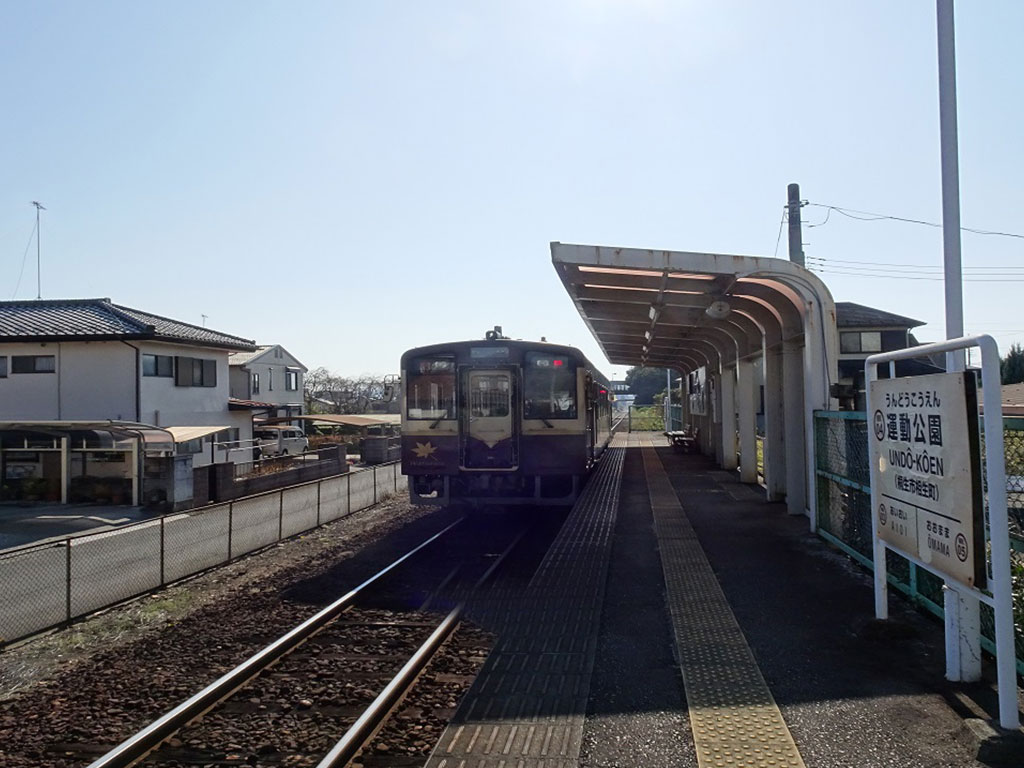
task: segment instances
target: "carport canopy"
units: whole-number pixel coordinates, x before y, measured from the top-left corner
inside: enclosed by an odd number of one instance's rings
[[[287,418],[281,417],[279,421],[303,420],[319,425],[339,425],[359,427],[363,427],[384,424],[390,424],[395,425],[400,423],[401,418],[399,414],[307,414]],[[267,420],[268,424],[273,420]]]

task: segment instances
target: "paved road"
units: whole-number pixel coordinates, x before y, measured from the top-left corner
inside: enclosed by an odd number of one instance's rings
[[[123,506],[78,504],[74,505],[23,506],[0,504],[0,550],[49,539],[115,526],[146,519],[154,514],[139,507]]]

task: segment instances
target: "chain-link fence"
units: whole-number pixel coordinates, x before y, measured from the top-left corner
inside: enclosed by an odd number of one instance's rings
[[[817,529],[822,536],[845,551],[865,567],[871,569],[873,552],[867,422],[864,412],[841,412],[819,411],[815,413],[815,454],[817,506]],[[1024,519],[1024,419],[1004,419],[1004,434],[1013,580],[1017,668],[1024,675],[1024,528],[1021,524]],[[937,616],[943,616],[942,579],[887,549],[888,578],[891,584]],[[993,616],[990,606],[981,604],[982,644],[993,652]]]
[[[168,515],[101,532],[15,548],[0,553],[0,646],[205,570],[372,505],[406,487],[398,461],[232,501]]]

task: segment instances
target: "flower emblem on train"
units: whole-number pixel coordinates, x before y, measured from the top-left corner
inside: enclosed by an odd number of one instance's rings
[[[413,450],[417,457],[423,459],[431,457],[438,449],[437,447],[432,445],[429,440],[425,443],[416,442],[416,446]]]

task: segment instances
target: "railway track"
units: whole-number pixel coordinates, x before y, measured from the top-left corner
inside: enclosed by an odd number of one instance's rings
[[[426,665],[442,654],[441,671],[426,680],[425,702],[411,708],[405,722],[392,727],[394,734],[376,750],[375,765],[403,765],[402,752],[428,750],[456,703],[452,688],[465,689],[484,658],[485,634],[471,628],[460,629],[458,639],[449,641],[461,618],[462,602],[441,618],[431,613],[356,607],[357,602],[411,559],[424,552],[462,522],[457,520],[364,582],[90,764],[89,768],[120,768],[141,763],[152,766],[239,765],[258,766],[343,766],[362,750],[420,678]],[[465,596],[486,582],[526,533],[521,530],[497,557],[488,555],[467,559],[450,570],[422,604],[430,607],[455,595]]]

